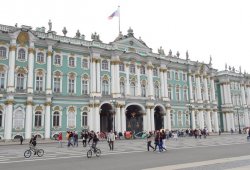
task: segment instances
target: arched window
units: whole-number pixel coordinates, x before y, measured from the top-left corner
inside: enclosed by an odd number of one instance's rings
[[[82,66],[84,69],[88,69],[88,60],[87,59],[83,59],[82,62]]]
[[[0,72],[0,89],[5,89],[5,83],[6,81],[5,78],[6,80],[5,76],[5,72]]]
[[[44,58],[45,60],[44,55],[42,52],[39,52],[37,55],[37,62],[40,63],[44,63],[45,62]]]
[[[6,58],[7,56],[7,49],[4,47],[0,47],[0,58]]]
[[[158,76],[158,72],[157,68],[153,68],[153,76]]]
[[[135,96],[136,89],[134,88],[136,88],[135,83],[136,82],[131,82],[130,85],[130,92],[131,96]]]
[[[121,63],[119,65],[119,71],[124,71],[124,65],[125,64]]]
[[[3,126],[3,113],[0,109],[0,128],[4,127]]]
[[[56,111],[56,112],[53,113],[53,127],[59,127],[60,125],[60,113]]]
[[[69,112],[68,115],[68,127],[73,128],[75,128],[75,116],[76,116],[75,112]]]
[[[13,121],[13,128],[18,129],[23,129],[24,127],[24,115],[22,111],[23,110],[16,110],[18,111],[14,112]]]
[[[176,87],[176,100],[179,101],[180,101],[180,88],[178,84]]]
[[[84,112],[82,114],[82,127],[89,125],[87,123],[87,114],[88,113]]]
[[[142,97],[146,97],[146,86],[143,82],[143,84],[141,84],[141,95]]]
[[[109,84],[107,80],[103,80],[102,83],[102,94],[104,95],[108,95],[109,93]]]
[[[86,79],[82,80],[82,94],[87,95],[88,93],[88,80],[84,80]]]
[[[24,79],[25,79],[24,75],[19,73],[17,76],[17,80],[16,89],[19,90],[23,90],[24,88]]]
[[[59,55],[55,55],[54,62],[54,64],[59,65],[61,65],[61,56]]]
[[[135,74],[135,65],[134,64],[130,64],[130,73]]]
[[[141,66],[140,70],[140,74],[145,75],[145,67],[143,66]]]
[[[69,66],[71,67],[75,67],[75,61],[74,57],[69,57]]]
[[[123,95],[124,97],[125,93],[125,85],[124,81],[120,81],[120,89],[121,95]]]
[[[34,126],[37,127],[41,127],[42,125],[42,113],[38,111],[39,112],[35,112],[35,117]]]
[[[21,60],[25,60],[26,56],[26,53],[24,49],[19,49],[18,54],[18,59]]]
[[[159,98],[160,96],[160,91],[158,83],[155,83],[154,86],[154,92],[155,98]]]
[[[36,76],[36,91],[43,91],[43,76],[44,75],[40,74]]]
[[[108,61],[107,60],[103,60],[102,63],[102,70],[108,70]]]

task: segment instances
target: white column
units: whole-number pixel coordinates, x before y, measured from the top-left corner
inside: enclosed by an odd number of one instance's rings
[[[228,99],[228,103],[231,104],[232,103],[231,96],[230,84],[228,83],[226,84],[227,90],[228,97],[227,95]]]
[[[150,106],[146,106],[146,113],[147,121],[146,119],[147,123],[147,131],[152,131],[151,124],[151,119]]]
[[[10,97],[7,101],[6,107],[5,122],[4,137],[5,140],[9,140],[12,139],[12,126],[13,110],[13,97]]]
[[[246,86],[247,92],[247,105],[250,106],[250,85],[248,85]]]
[[[121,132],[121,118],[120,107],[116,107],[116,111],[115,115],[116,113],[115,117],[117,118],[115,118],[116,128],[115,128],[118,133]]]
[[[208,77],[204,76],[204,83],[205,97],[205,101],[208,102],[209,102],[208,99],[208,89],[207,82],[207,78]]]
[[[28,99],[27,102],[26,110],[25,123],[25,139],[29,139],[31,138],[32,130],[32,97]]]
[[[125,91],[127,96],[131,95],[130,94],[130,90],[129,77],[129,64],[125,64],[126,80],[126,91]]]
[[[148,89],[149,91],[148,96],[149,98],[153,98],[154,97],[153,88],[153,76],[152,71],[153,67],[152,66],[148,66],[148,84],[149,88]]]
[[[35,53],[34,48],[34,43],[30,43],[30,48],[28,50],[29,55],[28,56],[28,83],[27,92],[29,93],[33,93],[33,81],[34,73],[33,75],[34,71],[34,51]]]
[[[50,123],[51,112],[50,114],[51,110],[51,99],[49,98],[46,99],[45,107],[46,111],[45,109],[45,138],[48,139],[50,138],[50,129],[51,131],[50,126],[51,121]]]
[[[231,124],[230,115],[229,113],[225,113],[226,127],[228,129],[226,129],[229,133],[231,129],[231,125],[230,122]]]
[[[145,131],[149,132],[147,126],[147,117],[146,113],[143,113],[143,131]]]
[[[234,114],[232,113],[230,113],[230,117],[231,123],[230,121],[231,127],[235,132],[235,127],[234,118]]]
[[[196,129],[195,116],[195,111],[196,110],[192,109],[191,114],[191,119],[192,123],[191,121],[192,125],[192,129]]]
[[[155,123],[154,120],[155,122],[154,117],[154,111],[153,107],[150,108],[151,122],[151,127],[152,131],[155,131]]]
[[[200,78],[200,76],[198,75],[196,75],[196,80],[197,94],[197,100],[198,102],[202,102],[201,91]]]
[[[101,93],[101,84],[100,69],[100,60],[97,60],[96,67],[96,80],[95,84],[97,84],[96,90],[97,88],[96,92],[98,93]]]
[[[92,66],[92,70],[91,83],[92,91],[91,89],[92,93],[97,93],[96,92],[96,61],[94,58],[91,64]],[[91,94],[93,95],[95,94]]]
[[[116,62],[115,67],[116,81],[115,81],[117,84],[116,89],[116,93],[120,94],[120,79],[119,66],[119,62]]]
[[[51,83],[51,73],[52,75],[51,70],[52,65],[50,64],[52,64],[51,59],[52,61],[51,57],[52,59],[52,47],[50,44],[48,47],[47,63],[47,72],[46,87],[46,94],[52,94]]]
[[[221,97],[222,103],[223,104],[225,104],[224,89],[223,84],[220,84]]]
[[[165,70],[163,74],[164,76],[164,86],[165,92],[165,96],[167,99],[168,100],[169,100],[168,91],[168,83],[167,74],[167,70]]]
[[[126,132],[126,121],[125,108],[123,105],[120,109],[121,111],[121,119],[122,127],[121,125],[122,130],[121,128],[123,134],[125,130]]]
[[[215,88],[214,81],[213,77],[210,77],[211,87],[211,96],[213,103],[216,102],[215,95]]]
[[[215,132],[219,132],[219,127],[218,116],[217,111],[214,110],[213,112],[214,116],[214,124],[215,130],[214,128]]]
[[[204,129],[204,118],[203,111],[201,110],[199,110],[199,117],[200,121],[199,119],[200,125],[200,129]]]
[[[17,40],[11,40],[14,42],[11,42],[11,46],[9,48],[9,63],[8,67],[9,65],[8,74],[8,79],[7,88],[7,92],[14,92],[15,90],[15,86],[14,82],[15,78],[15,60],[16,56],[15,55],[16,47],[16,43],[15,41]]]
[[[164,74],[163,69],[160,69],[160,75],[161,89],[161,97],[164,98],[165,97],[165,93],[164,82]]]
[[[189,94],[190,102],[193,102],[194,101],[193,96],[193,92],[192,79],[192,74],[190,73],[188,73],[189,89]]]
[[[95,125],[95,132],[100,132],[100,110],[98,105],[96,108],[95,106],[95,121],[94,119]]]
[[[93,113],[94,109],[93,106],[91,106],[89,107],[88,118],[88,126],[90,131],[93,130]]]
[[[244,117],[245,127],[249,127],[249,120],[248,109],[246,108],[244,108]]]
[[[117,83],[115,83],[115,70],[114,65],[115,67],[114,62],[115,61],[111,61],[111,84],[112,88],[111,86],[111,92],[112,94],[117,92],[116,91],[115,89],[117,85]]]
[[[166,129],[167,127],[167,114],[166,112],[163,116],[164,123],[164,127],[162,128]]]
[[[167,128],[170,132],[171,130],[171,122],[170,109],[169,108],[165,111],[167,111]]]
[[[241,84],[241,97],[243,105],[244,107],[246,104],[246,100],[245,93],[244,84]]]
[[[141,96],[141,89],[140,76],[140,67],[138,66],[136,66],[136,70],[137,80],[137,96]]]
[[[208,132],[212,132],[211,118],[211,113],[212,112],[208,111],[206,113],[207,122],[207,126]]]

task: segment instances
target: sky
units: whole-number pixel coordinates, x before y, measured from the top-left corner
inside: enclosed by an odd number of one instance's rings
[[[237,71],[241,65],[242,71],[250,72],[250,9],[250,0],[69,0],[21,0],[14,0],[10,1],[1,1],[0,24],[13,26],[18,22],[18,26],[25,25],[32,26],[33,29],[44,26],[48,31],[48,22],[50,18],[52,22],[52,30],[57,32],[58,35],[63,35],[62,30],[64,26],[68,31],[67,36],[74,37],[77,30],[86,36],[86,40],[91,40],[91,34],[97,32],[104,43],[112,42],[118,35],[119,31],[118,16],[109,21],[108,17],[120,6],[120,26],[123,34],[127,34],[127,30],[131,27],[136,38],[141,38],[156,54],[161,45],[164,50],[166,55],[171,49],[174,55],[178,50],[181,58],[185,59],[185,54],[188,49],[190,60],[208,63],[211,55],[213,68],[220,70],[225,70],[225,62],[228,66],[235,67]]]

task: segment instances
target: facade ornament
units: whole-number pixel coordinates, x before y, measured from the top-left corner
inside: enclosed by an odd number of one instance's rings
[[[161,55],[165,55],[164,48],[163,50],[161,45],[159,50],[158,48],[158,53]]]
[[[47,32],[51,32],[52,30],[52,23],[50,19],[48,23],[49,27],[49,31]]]
[[[210,65],[211,67],[212,63],[212,58],[210,54],[209,66]]]
[[[241,66],[239,66],[239,72],[241,75]]]
[[[189,60],[189,54],[187,50],[186,53],[186,60]]]
[[[235,71],[235,67],[233,65],[232,70],[234,73]]]
[[[93,34],[92,32],[91,39],[94,41],[101,42],[98,34],[96,32]]]
[[[82,41],[83,40],[85,40],[85,35],[83,33],[81,36]]]
[[[229,71],[231,71],[231,66],[229,66]]]
[[[78,38],[79,39],[81,35],[79,30],[77,30],[75,38]]]
[[[15,27],[18,27],[18,24],[16,22]]]
[[[225,65],[225,70],[227,70],[227,62]]]
[[[133,29],[130,28],[132,27],[130,27],[127,32],[128,32],[127,36],[128,34],[128,37],[130,37],[134,36]]]
[[[172,53],[171,48],[168,55],[168,56],[172,57]]]
[[[65,37],[67,33],[67,30],[65,26],[62,31],[64,35]]]
[[[180,54],[178,50],[176,55],[178,59],[180,56]]]

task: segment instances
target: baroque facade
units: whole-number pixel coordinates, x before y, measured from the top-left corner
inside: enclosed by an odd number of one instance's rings
[[[162,48],[158,49],[158,53],[153,53],[143,40],[135,38],[131,27],[126,35],[120,34],[114,41],[108,44],[101,41],[99,35],[95,33],[91,36],[91,41],[85,40],[78,30],[75,37],[71,38],[66,36],[67,32],[66,28],[62,29],[64,36],[57,35],[52,29],[52,25],[50,21],[48,33],[44,27],[34,30],[29,26],[22,25],[21,27],[0,25],[0,139],[10,140],[22,136],[28,140],[34,133],[43,138],[51,138],[59,132],[64,133],[68,130],[81,131],[85,129],[104,132],[112,130],[119,132],[130,130],[136,133],[143,130],[150,131],[162,129],[174,130],[179,129],[186,129],[207,128],[209,132],[228,131],[249,126],[250,90],[250,78],[248,74],[226,67],[224,71],[218,71],[212,67],[212,62],[206,63],[191,61],[187,51],[184,59],[180,58],[179,51],[175,56],[170,49],[167,55]]]

